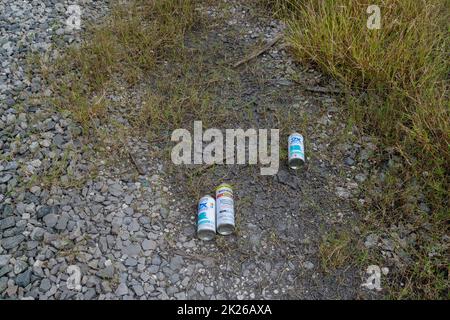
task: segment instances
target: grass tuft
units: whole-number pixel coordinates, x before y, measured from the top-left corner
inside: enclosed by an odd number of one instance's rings
[[[350,119],[370,134],[380,137],[386,151],[380,155],[381,163],[400,157],[401,166],[395,166],[388,171],[388,176],[374,187],[372,214],[373,225],[380,225],[380,217],[386,227],[404,220],[414,220],[417,225],[432,225],[426,232],[430,237],[421,237],[417,246],[408,248],[416,263],[402,272],[406,286],[394,289],[398,297],[442,298],[449,294],[443,283],[448,284],[448,259],[443,255],[433,259],[429,258],[429,247],[441,247],[447,233],[446,223],[449,219],[448,203],[450,151],[450,124],[448,94],[448,74],[450,69],[448,32],[449,8],[446,0],[419,1],[415,0],[393,1],[375,1],[381,10],[381,29],[371,30],[365,26],[368,18],[366,1],[359,0],[299,1],[278,1],[270,1],[280,10],[284,11],[288,26],[287,38],[296,57],[305,63],[315,65],[341,82],[348,89],[347,102]],[[421,210],[419,204],[426,202],[432,211],[427,215]]]
[[[97,26],[90,26],[87,39],[78,47],[72,47],[56,63],[47,79],[52,85],[54,96],[58,97],[55,103],[59,108],[69,110],[82,125],[85,129],[97,127],[98,122],[106,118],[107,109],[104,97],[105,91],[114,85],[115,76],[122,76],[126,81],[125,85],[134,86],[158,65],[164,63],[168,57],[182,54],[185,33],[196,21],[193,0],[158,0],[152,1],[134,0],[125,4],[114,3],[109,17]]]

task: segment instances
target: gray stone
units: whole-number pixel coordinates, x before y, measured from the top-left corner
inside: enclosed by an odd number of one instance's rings
[[[22,235],[17,235],[12,237],[6,238],[1,240],[1,246],[5,249],[7,250],[18,247],[25,239],[26,238]]]
[[[349,198],[351,194],[350,193],[347,189],[340,187],[336,187],[336,194],[341,198]]]
[[[13,227],[15,224],[15,217],[11,216],[0,220],[0,230],[5,230],[5,229]]]
[[[160,210],[160,213],[161,217],[165,218],[169,217],[168,216],[169,211],[165,208],[163,206]]]
[[[114,217],[111,223],[112,227],[113,233],[117,234],[122,226],[123,222],[123,219],[120,217]]]
[[[158,265],[158,267],[161,263],[161,257],[160,259],[159,255],[155,254],[157,255],[154,255],[151,262],[154,265]]]
[[[179,292],[178,291],[178,289],[174,286],[169,286],[171,287],[167,288],[166,292],[169,296],[174,294],[175,293]]]
[[[103,292],[107,293],[111,293],[112,291],[111,286],[110,288],[110,283],[107,281],[102,281],[101,286],[101,290],[102,288]]]
[[[178,255],[175,255],[170,261],[170,267],[172,270],[176,270],[181,269],[184,263],[184,261],[182,257]]]
[[[64,139],[62,135],[58,134],[56,135],[55,135],[53,139],[53,143],[57,145],[60,149],[64,143]]]
[[[122,252],[128,256],[131,257],[136,257],[140,254],[141,250],[141,248],[139,245],[135,244],[131,244],[126,247],[123,248]]]
[[[4,184],[8,182],[9,181],[11,181],[9,180],[14,181],[12,180],[11,179],[14,177],[10,174],[6,174],[0,177],[0,183]]]
[[[11,255],[0,255],[0,267],[4,267],[4,266],[8,265],[11,257]]]
[[[355,180],[360,183],[364,182],[367,178],[367,175],[360,173],[355,176]]]
[[[41,146],[48,148],[51,144],[51,142],[49,140],[45,139],[40,141]]]
[[[147,282],[150,278],[150,274],[147,272],[143,272],[140,274],[140,278],[145,282]]]
[[[124,207],[124,213],[128,216],[132,216],[134,213],[134,209],[130,207],[126,207],[125,209]]]
[[[107,266],[103,269],[99,270],[96,274],[98,274],[96,275],[104,279],[109,279],[113,278],[115,270],[114,269],[113,265],[108,265],[110,266]]]
[[[115,292],[116,295],[121,296],[127,295],[129,290],[128,289],[128,288],[125,283],[120,283],[118,287]]]
[[[146,239],[142,243],[142,248],[146,251],[150,250],[154,250],[156,247],[157,246],[155,241]]]
[[[31,233],[30,236],[31,239],[35,241],[42,241],[43,237],[44,239],[45,230],[39,227],[35,227]]]
[[[203,291],[204,289],[204,285],[201,283],[197,283],[195,288],[196,288],[197,291]]]
[[[4,290],[5,291],[8,286],[8,278],[6,277],[1,277],[0,280],[0,292],[1,294]]]
[[[43,217],[43,220],[47,227],[52,228],[57,224],[58,220],[58,216],[55,214],[51,213],[46,215]]]
[[[187,287],[187,285],[188,285],[190,281],[190,277],[186,276],[182,281],[181,284],[183,287]]]
[[[205,294],[210,295],[212,295],[214,293],[214,289],[211,287],[205,287],[204,290]]]
[[[175,284],[176,283],[178,282],[180,278],[178,273],[175,273],[171,275],[170,278],[171,283]]]
[[[303,264],[303,267],[307,269],[308,270],[310,270],[314,268],[314,264],[313,263],[309,261],[305,261]]]
[[[34,186],[30,188],[30,192],[36,195],[40,194],[41,190],[42,189],[38,186]]]
[[[376,246],[378,242],[379,237],[375,234],[369,234],[366,238],[364,243],[365,247],[370,248],[372,248]]]
[[[394,251],[394,247],[395,247],[393,242],[389,239],[385,238],[386,239],[382,239],[382,243],[381,245],[382,249],[383,249],[387,251]]]
[[[60,230],[65,230],[67,226],[67,224],[69,220],[69,214],[66,212],[64,212],[59,218],[57,223],[55,227],[55,229]]]
[[[17,260],[14,265],[14,272],[15,274],[19,274],[26,270],[28,266],[28,265],[25,261],[19,260]]]
[[[148,272],[154,274],[156,274],[159,270],[159,266],[153,265],[152,265],[148,268]]]
[[[1,277],[7,274],[12,271],[12,267],[8,265],[6,265],[0,268],[0,277]]]
[[[184,292],[178,292],[180,293],[175,293],[174,296],[177,300],[185,300],[186,298],[186,293]]]
[[[125,203],[129,205],[132,203],[133,198],[134,197],[130,195],[126,195],[124,199]]]
[[[128,226],[132,223],[133,219],[132,218],[127,216],[128,217],[124,217],[123,220],[123,224],[127,226]]]
[[[297,176],[290,174],[288,171],[284,170],[280,170],[277,174],[276,176],[279,183],[286,185],[290,187],[295,190],[299,189],[300,187],[300,182]]]
[[[39,143],[35,141],[34,141],[30,144],[29,149],[32,153],[36,152],[39,148]]]
[[[419,205],[420,210],[428,214],[432,211],[431,210],[427,204],[423,202],[422,201]]]
[[[23,287],[23,288],[29,285],[31,281],[31,278],[32,270],[30,267],[28,270],[20,274],[16,277],[15,282],[19,287]]]
[[[13,209],[11,205],[7,204],[5,204],[4,206],[3,204],[2,217],[8,217],[12,215],[13,213]]]
[[[87,300],[92,300],[97,294],[95,289],[93,288],[89,288],[84,295],[84,299]]]
[[[134,291],[136,295],[140,297],[140,296],[144,295],[144,291],[142,286],[138,284],[132,286],[133,290]]]
[[[111,185],[110,185],[108,189],[109,193],[116,197],[118,197],[122,195],[123,191],[122,186],[120,184],[116,183]]]
[[[51,213],[55,214],[58,212],[58,208],[55,206],[44,206],[37,210],[36,215],[38,219],[40,219]]]
[[[131,232],[135,232],[139,230],[140,229],[140,225],[136,222],[138,221],[134,221],[128,226],[128,230]]]
[[[139,222],[143,225],[147,225],[150,224],[150,219],[148,218],[149,217],[143,216],[139,218]]]
[[[28,241],[27,244],[27,250],[29,250],[29,251],[34,249],[38,247],[40,243],[37,241]]]
[[[49,279],[45,278],[41,281],[40,287],[39,285],[39,289],[40,291],[45,293],[45,292],[49,291],[51,287],[51,283]]]
[[[108,249],[107,238],[105,237],[100,237],[99,242],[99,246],[100,250],[104,253],[106,253]]]
[[[133,267],[137,265],[137,260],[133,258],[129,257],[128,257],[124,263],[126,266]]]
[[[346,159],[345,157],[344,163],[349,166],[355,165],[353,164],[355,163],[354,159],[350,158],[352,157],[347,157]]]

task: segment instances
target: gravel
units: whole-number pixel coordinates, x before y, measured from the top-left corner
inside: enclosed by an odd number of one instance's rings
[[[2,293],[7,288],[8,284],[7,281],[8,283],[8,279],[7,277],[4,277],[0,278],[0,293]]]
[[[20,274],[16,277],[15,281],[17,285],[23,288],[29,285],[31,281],[32,268],[31,270],[31,268],[26,271]]]
[[[128,294],[128,288],[126,284],[124,283],[120,283],[116,291],[115,290],[115,294],[119,296],[123,296]]]
[[[372,248],[376,246],[378,242],[379,237],[375,234],[371,234],[367,236],[365,241],[364,243],[365,247],[370,248]]]
[[[47,227],[51,228],[55,226],[57,224],[58,220],[58,216],[54,214],[47,214],[43,219],[44,222]]]
[[[15,248],[19,246],[25,239],[26,238],[22,235],[15,235],[15,236],[4,238],[1,240],[1,244],[2,248],[7,250]]]
[[[8,265],[9,262],[11,258],[11,255],[0,255],[0,267],[4,267],[4,266]]]
[[[12,267],[8,265],[6,265],[1,268],[0,269],[0,277],[1,277],[9,273],[12,269]]]
[[[142,246],[143,250],[147,251],[149,250],[153,250],[155,249],[157,245],[155,241],[146,239],[142,242]]]
[[[307,298],[334,298],[343,292],[334,282],[311,280],[315,267],[311,261],[317,261],[317,246],[322,225],[333,226],[353,217],[348,200],[357,197],[357,183],[367,179],[367,172],[358,172],[360,159],[368,159],[376,146],[341,146],[342,150],[328,150],[328,142],[336,133],[331,125],[339,121],[329,118],[324,122],[328,129],[308,136],[310,149],[328,155],[314,160],[306,171],[296,175],[282,165],[277,176],[270,178],[254,178],[248,170],[252,169],[219,168],[209,181],[216,181],[226,176],[236,181],[236,193],[239,198],[251,197],[252,208],[244,204],[238,208],[240,234],[205,243],[197,239],[195,232],[195,199],[188,198],[183,177],[169,174],[165,161],[149,157],[158,147],[145,139],[129,138],[126,143],[144,169],[145,175],[136,175],[130,163],[111,164],[93,151],[94,147],[81,136],[82,129],[67,113],[34,101],[34,95],[51,95],[37,72],[27,70],[26,58],[31,52],[53,59],[61,48],[78,43],[83,31],[68,32],[64,27],[67,6],[73,2],[0,0],[0,144],[3,154],[0,165],[0,298],[69,299],[244,299]],[[211,42],[223,46],[228,56],[238,59],[261,38],[269,40],[283,30],[283,23],[266,17],[255,19],[253,11],[240,1],[229,1],[230,6],[213,6],[201,8],[208,18],[227,17]],[[313,123],[323,116],[313,113],[335,104],[330,96],[299,97],[290,76],[296,66],[286,51],[277,45],[261,56],[261,80],[270,75],[270,89],[279,92],[288,108],[304,108]],[[109,0],[85,1],[79,2],[83,11],[82,27],[88,21],[96,21],[108,12]],[[259,101],[261,93],[253,75],[242,72],[243,92],[223,92],[232,96],[245,97],[262,105],[269,105],[268,101]],[[343,297],[355,297],[360,287],[360,276],[351,268],[346,274],[348,287]],[[80,268],[80,290],[67,288],[68,278],[77,277],[76,272],[69,274],[68,269],[72,264]],[[53,168],[62,168],[61,172],[50,185],[43,177],[51,176]],[[312,70],[301,75],[313,82],[321,75]],[[330,164],[328,151],[339,155],[339,164]],[[341,178],[337,169],[345,169],[349,176]],[[200,186],[202,192],[211,192],[211,186]],[[295,201],[301,193],[309,201]],[[143,93],[136,90],[134,98],[141,99]],[[312,271],[306,277],[300,274],[303,269]],[[120,100],[127,98],[111,94],[110,98]]]
[[[39,288],[40,291],[45,293],[49,291],[51,288],[51,281],[49,279],[45,278],[41,281]]]

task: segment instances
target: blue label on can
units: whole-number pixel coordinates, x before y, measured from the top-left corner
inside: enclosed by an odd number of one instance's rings
[[[295,133],[290,136],[288,142],[289,161],[292,159],[301,159],[304,161],[305,157],[304,155],[303,136],[299,134]]]
[[[198,211],[197,218],[198,230],[210,230],[215,232],[215,200],[210,197],[205,197],[200,200],[198,207]]]

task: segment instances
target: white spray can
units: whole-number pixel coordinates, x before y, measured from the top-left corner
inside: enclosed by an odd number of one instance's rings
[[[235,226],[235,217],[234,206],[233,191],[230,185],[226,184],[220,184],[216,189],[216,210],[217,228],[217,232],[222,235],[229,235],[234,232]]]
[[[216,233],[216,218],[215,220],[216,212],[216,202],[214,198],[208,195],[206,195],[200,199],[198,204],[197,223],[197,233],[198,237],[202,240],[212,240]]]
[[[290,135],[288,139],[288,163],[289,167],[293,169],[297,169],[302,166],[305,162],[304,139],[302,135],[298,133],[295,132]]]

